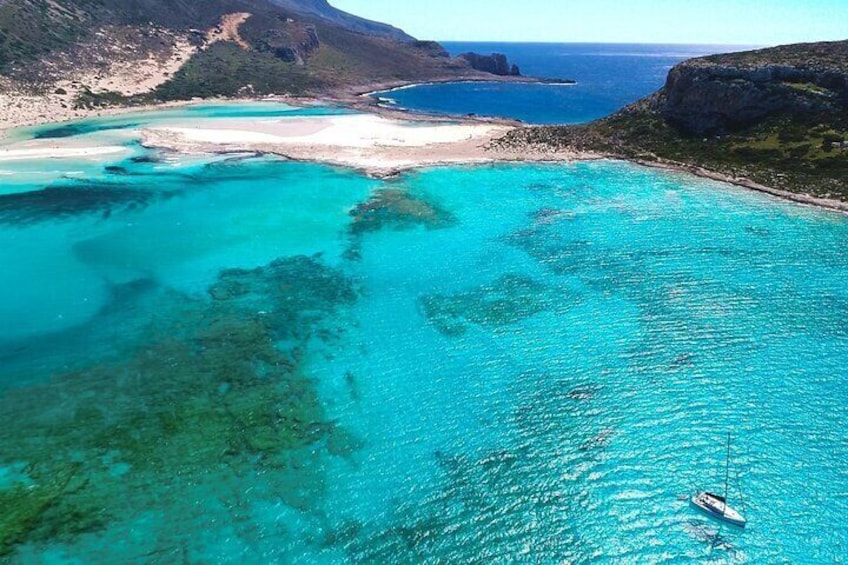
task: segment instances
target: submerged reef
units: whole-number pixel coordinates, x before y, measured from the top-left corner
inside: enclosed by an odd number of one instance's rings
[[[321,458],[328,456],[347,457],[362,445],[360,440],[328,419],[313,382],[302,370],[302,360],[319,325],[328,325],[339,308],[356,300],[357,293],[343,274],[320,263],[316,258],[297,257],[249,271],[225,271],[211,288],[209,301],[174,297],[164,318],[150,326],[148,337],[132,356],[55,376],[46,383],[4,390],[0,399],[0,470],[17,469],[16,479],[0,482],[0,555],[11,555],[23,545],[74,544],[94,535],[101,555],[88,556],[96,561],[110,562],[109,545],[101,540],[120,538],[141,515],[162,515],[163,522],[151,540],[136,540],[136,557],[190,555],[194,550],[190,535],[211,513],[234,524],[247,524],[255,503],[282,504],[299,511],[312,511],[320,502],[325,485]],[[214,492],[210,508],[197,510],[185,500],[208,498]],[[256,533],[235,531],[247,540]]]
[[[368,201],[361,204],[351,211],[353,222],[350,228],[353,234],[359,234],[377,231],[385,228],[398,229],[408,229],[419,226],[434,229],[449,227],[456,223],[455,217],[449,212],[441,208],[437,205],[402,189],[391,188],[387,189],[377,190]]]
[[[421,302],[425,316],[442,333],[449,336],[463,335],[471,324],[496,328],[511,325],[548,309],[550,303],[549,290],[545,285],[527,276],[511,274],[500,278],[490,285],[485,285],[467,292],[451,295],[430,295],[422,297]]]
[[[388,188],[375,191],[368,200],[357,205],[350,213],[352,220],[349,230],[351,236],[350,244],[345,256],[348,260],[358,260],[361,255],[362,238],[366,234],[380,231],[384,229],[407,230],[422,227],[429,229],[443,229],[456,225],[457,219],[451,213],[436,204],[405,189],[395,188]]]
[[[421,499],[394,504],[379,521],[360,520],[355,517],[342,521],[327,533],[323,541],[327,547],[344,548],[351,563],[410,563],[575,562],[597,550],[596,543],[581,534],[581,519],[592,496],[581,481],[561,481],[552,486],[551,477],[544,471],[553,465],[567,473],[586,475],[603,463],[602,446],[590,453],[578,448],[599,433],[595,426],[587,426],[581,415],[592,409],[593,400],[575,401],[568,393],[575,386],[590,386],[555,374],[529,372],[515,376],[515,382],[502,393],[517,395],[517,405],[509,410],[487,414],[503,434],[495,444],[477,451],[434,452],[437,470],[434,483],[416,485]]]

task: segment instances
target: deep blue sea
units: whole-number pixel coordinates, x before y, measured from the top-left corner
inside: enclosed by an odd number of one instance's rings
[[[30,130],[17,135],[126,146],[118,157],[0,161],[0,562],[19,564],[214,563],[231,564],[441,563],[644,564],[845,564],[848,554],[848,220],[842,215],[791,204],[727,185],[614,161],[432,168],[377,181],[355,171],[250,154],[186,155],[141,147],[137,126],[244,116],[284,120],[340,110],[257,104],[203,106]],[[687,503],[697,489],[723,490],[726,433],[733,437],[729,495],[750,522],[744,530],[714,522]]]
[[[375,94],[386,103],[410,110],[458,115],[475,114],[483,116],[507,117],[535,124],[571,124],[587,122],[610,114],[626,105],[652,93],[664,85],[667,73],[676,64],[688,58],[744,49],[738,46],[714,45],[562,44],[489,43],[445,42],[444,46],[453,56],[470,51],[487,54],[495,52],[506,54],[510,61],[519,65],[523,75],[530,77],[577,80],[577,85],[482,83],[456,83],[419,86]]]

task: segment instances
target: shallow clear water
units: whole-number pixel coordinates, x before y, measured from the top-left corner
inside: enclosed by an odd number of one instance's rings
[[[741,50],[739,46],[712,45],[591,44],[494,43],[445,42],[444,46],[454,56],[470,51],[489,54],[494,52],[506,54],[510,61],[519,65],[524,76],[576,80],[576,85],[505,84],[499,83],[453,83],[422,86],[376,94],[388,103],[411,110],[459,115],[471,114],[512,118],[535,124],[571,124],[588,122],[605,116],[652,93],[664,85],[668,71],[676,64],[686,59],[717,53]]]
[[[613,162],[444,168],[422,171],[380,183],[340,169],[251,157],[183,162],[150,159],[120,161],[53,184],[53,190],[78,191],[61,206],[30,185],[27,200],[0,194],[0,367],[0,502],[7,512],[0,522],[0,555],[14,563],[214,562],[219,563],[419,562],[662,563],[840,563],[848,551],[848,451],[846,370],[848,363],[848,222],[841,216],[779,202],[724,185]],[[734,436],[732,503],[744,508],[751,525],[743,531],[710,522],[684,499],[698,488],[722,489],[725,433]]]
[[[108,131],[124,130],[189,120],[224,118],[273,118],[290,116],[333,115],[349,113],[346,109],[335,106],[325,106],[299,107],[277,102],[205,103],[181,106],[177,106],[171,109],[161,109],[114,115],[55,124],[48,124],[15,130],[8,141],[17,142],[23,139],[58,139]]]

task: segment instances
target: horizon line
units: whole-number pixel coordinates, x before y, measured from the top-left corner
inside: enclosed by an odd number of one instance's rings
[[[442,43],[491,43],[514,44],[558,45],[644,45],[667,46],[702,46],[707,47],[712,46],[758,48],[764,48],[784,46],[823,43],[836,43],[848,41],[848,38],[836,40],[813,40],[773,43],[751,43],[719,42],[691,42],[687,43],[675,42],[662,42],[650,41],[646,42],[634,41],[541,41],[506,40],[490,39],[485,40],[479,39],[468,40],[456,39],[441,39],[433,40]]]
[[[488,40],[482,40],[478,39],[470,40],[446,39],[438,39],[434,41],[441,43],[499,43],[522,44],[555,45],[559,44],[580,45],[646,45],[669,46],[721,46],[744,47],[754,47],[767,46],[771,44],[740,43],[729,43],[693,42],[689,43],[669,42],[650,42],[628,41],[544,41],[498,40],[494,39]],[[792,45],[790,44],[782,43],[774,45]],[[802,43],[820,43],[818,42],[799,42]]]

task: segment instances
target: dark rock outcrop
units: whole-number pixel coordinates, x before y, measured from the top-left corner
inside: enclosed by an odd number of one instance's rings
[[[747,128],[771,116],[785,113],[806,114],[845,110],[848,106],[848,41],[840,42],[810,44],[693,59],[676,66],[669,74],[660,108],[661,115],[672,124],[686,132],[698,135],[721,135]]]
[[[286,25],[268,30],[256,43],[257,49],[261,51],[271,52],[278,58],[284,61],[304,65],[309,56],[319,49],[321,45],[316,27],[312,25],[300,25],[295,22],[287,22]]]
[[[494,53],[490,55],[483,55],[476,53],[470,52],[459,55],[459,58],[467,61],[472,68],[479,71],[501,76],[521,76],[520,70],[517,65],[511,65],[505,55],[498,53]]]

